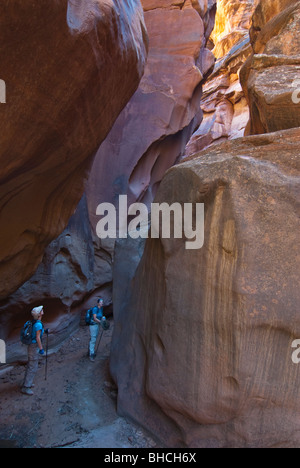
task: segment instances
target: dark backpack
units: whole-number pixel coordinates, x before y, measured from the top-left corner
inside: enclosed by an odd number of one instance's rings
[[[104,331],[105,329],[105,331],[108,330],[110,328],[110,324],[108,320],[104,319],[106,320],[102,320],[101,323],[101,325]]]
[[[33,321],[27,321],[24,325],[21,331],[20,335],[20,339],[23,344],[28,345],[32,344],[32,341],[33,327],[36,322],[36,320],[31,320]]]
[[[87,310],[85,317],[85,321],[86,325],[91,325],[92,320],[92,316],[93,308],[89,308],[91,309]]]

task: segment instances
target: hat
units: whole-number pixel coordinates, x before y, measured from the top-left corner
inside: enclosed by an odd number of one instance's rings
[[[40,307],[34,307],[36,308],[32,309],[31,314],[35,319],[38,317],[43,309],[43,306],[38,306]]]

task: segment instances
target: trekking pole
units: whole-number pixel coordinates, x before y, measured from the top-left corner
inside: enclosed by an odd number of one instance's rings
[[[97,346],[96,353],[97,354],[100,344],[104,331],[103,329],[102,332]]]
[[[46,347],[46,356],[45,371],[45,381],[47,381],[47,372],[48,356],[48,340],[49,332],[46,332],[47,336]]]

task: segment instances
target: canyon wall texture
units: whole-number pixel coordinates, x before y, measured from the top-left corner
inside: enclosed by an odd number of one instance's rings
[[[110,130],[115,120],[136,89],[143,73],[147,52],[147,38],[141,5],[138,0],[131,0],[127,2],[96,0],[73,1],[63,0],[52,2],[47,0],[35,1],[13,0],[0,4],[0,46],[1,78],[6,84],[7,103],[1,105],[0,161],[1,165],[0,212],[1,237],[0,248],[0,298],[4,299],[32,276],[42,259],[46,246],[62,232],[81,199],[95,152]]]
[[[299,301],[299,222],[300,176],[299,153],[300,134],[299,105],[293,98],[295,90],[291,85],[299,74],[298,2],[263,0],[255,10],[251,35],[250,57],[241,74],[244,90],[250,107],[251,125],[247,132],[260,133],[272,130],[277,132],[250,136],[216,145],[194,155],[167,172],[156,195],[155,202],[205,203],[205,241],[202,249],[191,251],[185,249],[185,239],[148,239],[145,244],[140,240],[137,249],[129,242],[121,241],[116,251],[116,261],[123,267],[114,274],[115,284],[114,295],[116,324],[112,347],[111,372],[118,386],[118,411],[148,428],[170,447],[298,447],[300,442],[300,396],[299,389],[300,367],[292,362],[292,342],[300,336]],[[134,264],[126,270],[126,257],[135,251]]]

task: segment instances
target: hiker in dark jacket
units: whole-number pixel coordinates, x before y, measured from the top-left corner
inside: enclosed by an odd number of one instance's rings
[[[96,356],[95,355],[95,347],[100,328],[101,322],[103,318],[103,305],[104,303],[102,298],[100,298],[97,302],[97,306],[94,307],[92,311],[92,317],[89,328],[90,328],[90,333],[91,337],[89,347],[89,354],[91,362],[94,362]]]
[[[28,347],[28,360],[24,382],[21,390],[23,394],[29,395],[33,395],[32,387],[34,386],[33,382],[36,374],[38,370],[38,364],[39,356],[43,356],[45,354],[42,343],[42,337],[44,332],[44,328],[42,322],[42,318],[44,314],[43,307],[44,306],[40,306],[33,309],[31,313],[33,318],[34,322],[32,330],[32,343]]]

